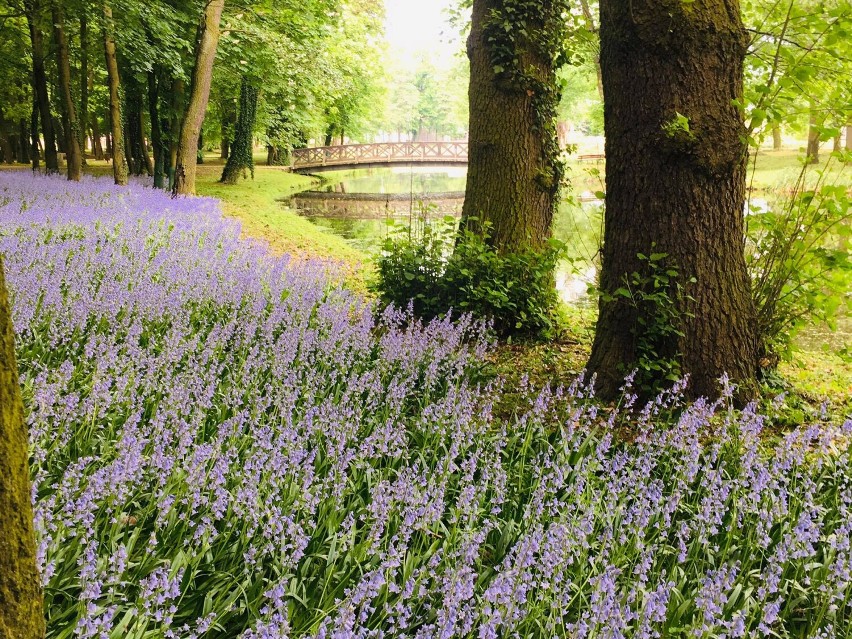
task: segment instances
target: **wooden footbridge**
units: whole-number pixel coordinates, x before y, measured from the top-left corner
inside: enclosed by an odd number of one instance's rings
[[[466,165],[468,161],[468,142],[401,142],[392,143],[357,144],[297,149],[292,151],[292,171],[300,173],[311,173],[323,171],[388,166],[407,166],[417,164],[452,165]]]
[[[297,149],[292,150],[292,171],[299,173],[315,173],[324,171],[393,166],[430,165],[457,165],[466,166],[468,162],[468,142],[392,142],[389,143],[357,144]],[[605,157],[601,154],[575,156],[576,160],[582,162],[590,161],[602,162]]]

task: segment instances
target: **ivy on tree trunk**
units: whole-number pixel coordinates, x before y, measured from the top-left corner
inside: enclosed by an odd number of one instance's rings
[[[228,159],[220,181],[227,184],[235,184],[241,174],[248,170],[254,178],[253,145],[253,134],[257,108],[258,90],[247,77],[243,76],[241,86],[238,115],[234,133],[234,138]]]
[[[528,0],[474,0],[470,35],[467,42],[470,71],[469,101],[470,107],[469,158],[462,226],[476,233],[490,227],[489,242],[501,251],[516,251],[526,247],[541,248],[549,237],[563,174],[556,129],[556,111],[560,97],[556,71],[561,62],[565,39],[566,3],[560,1]]]

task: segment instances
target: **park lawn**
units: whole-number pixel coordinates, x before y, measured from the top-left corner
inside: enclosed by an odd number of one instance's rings
[[[363,285],[366,255],[340,237],[322,229],[283,205],[280,201],[284,197],[318,184],[318,179],[289,172],[279,167],[256,166],[254,178],[242,179],[235,185],[225,185],[218,182],[222,167],[221,163],[208,162],[199,166],[196,185],[198,195],[219,198],[224,215],[241,221],[244,236],[263,240],[269,243],[270,250],[278,255],[288,253],[296,257],[330,259],[340,263],[340,272],[349,283],[359,288]]]

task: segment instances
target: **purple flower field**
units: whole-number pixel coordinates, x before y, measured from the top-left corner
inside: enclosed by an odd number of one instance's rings
[[[852,422],[804,426],[770,447],[759,437],[764,419],[751,407],[734,412],[725,400],[681,406],[677,390],[634,412],[643,434],[629,446],[613,438],[614,413],[599,411],[584,380],[566,380],[566,388],[529,390],[528,410],[507,423],[490,414],[502,383],[481,383],[480,364],[491,344],[482,328],[467,320],[420,325],[398,310],[383,311],[327,279],[328,263],[291,263],[239,238],[238,224],[222,219],[214,199],[175,199],[147,187],[118,188],[103,179],[77,182],[0,172],[0,252],[5,255],[31,439],[36,523],[50,637],[154,638],[555,637],[614,639],[622,637],[852,637]]]

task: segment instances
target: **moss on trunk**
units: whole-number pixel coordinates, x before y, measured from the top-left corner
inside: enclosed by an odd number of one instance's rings
[[[45,625],[40,577],[37,570],[28,460],[28,445],[14,349],[15,340],[5,282],[2,257],[0,257],[0,636],[4,639],[37,639],[45,636]]]

